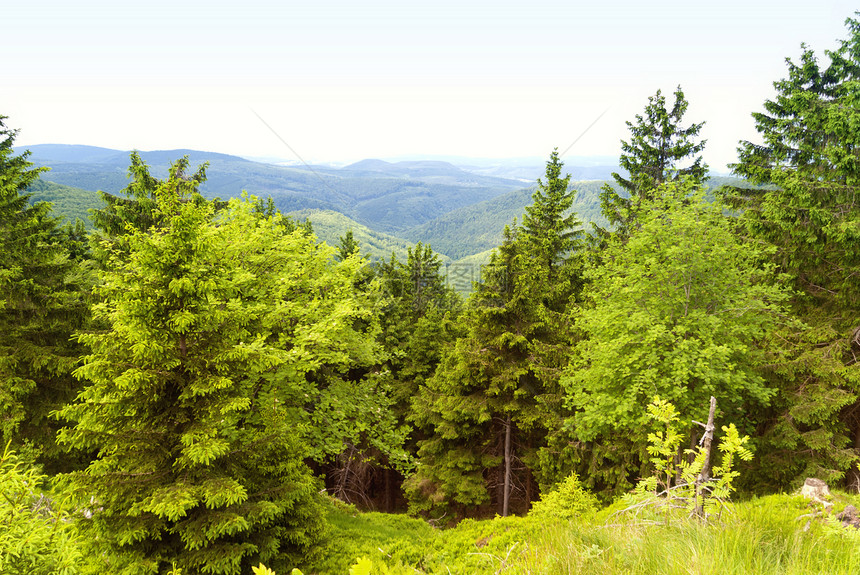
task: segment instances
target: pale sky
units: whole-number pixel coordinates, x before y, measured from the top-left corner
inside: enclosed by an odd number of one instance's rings
[[[617,155],[628,132],[624,122],[641,111],[658,88],[670,94],[680,83],[690,103],[686,122],[705,121],[706,161],[718,172],[735,159],[738,139],[756,139],[751,117],[773,93],[772,82],[785,76],[785,57],[797,58],[803,41],[821,54],[848,36],[843,22],[858,8],[849,1],[731,0],[716,2],[660,0],[544,1],[319,1],[315,2],[223,1],[4,1],[0,5],[4,46],[0,75],[0,111],[10,128],[21,128],[16,144],[65,143],[140,150],[188,148],[250,156],[272,156],[295,159],[292,152],[257,118],[256,111],[304,160],[341,162],[408,155],[452,155],[493,158],[547,156],[555,146],[564,151],[605,110],[605,115],[568,151],[569,156]]]

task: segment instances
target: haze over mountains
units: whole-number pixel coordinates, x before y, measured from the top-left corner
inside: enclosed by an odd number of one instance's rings
[[[319,238],[334,245],[347,229],[353,229],[368,256],[387,258],[393,252],[402,257],[407,247],[420,241],[430,245],[448,261],[471,257],[483,260],[489,251],[501,243],[504,226],[520,218],[545,167],[536,159],[505,162],[467,158],[462,166],[453,163],[457,158],[387,161],[371,158],[343,166],[319,165],[274,165],[225,154],[182,149],[140,152],[155,177],[165,177],[171,162],[188,155],[191,168],[208,161],[207,181],[200,190],[205,196],[225,199],[238,196],[243,191],[265,198],[271,196],[280,211],[311,220]],[[101,206],[96,190],[115,194],[128,185],[129,151],[89,146],[44,144],[28,147],[34,164],[51,168],[34,189],[34,200],[53,201],[57,212],[71,219],[86,217],[87,209]],[[573,208],[584,221],[601,221],[599,198],[600,188],[619,167],[606,164],[611,158],[578,158],[580,165],[567,164],[564,171],[571,174],[577,192]]]

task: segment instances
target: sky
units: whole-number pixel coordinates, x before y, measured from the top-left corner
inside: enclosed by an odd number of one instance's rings
[[[689,103],[685,124],[704,121],[705,160],[718,173],[735,160],[738,140],[757,140],[751,113],[774,95],[773,82],[786,76],[785,58],[797,58],[803,41],[821,55],[848,35],[844,23],[857,9],[851,1],[719,0],[469,1],[259,1],[57,1],[31,0],[2,6],[4,46],[0,77],[0,115],[8,116],[7,127],[20,130],[16,145],[59,143],[145,150],[185,148],[241,155],[321,162],[348,162],[366,158],[457,156],[480,158],[547,158],[556,147],[567,156],[617,156],[629,133],[625,121],[632,121],[658,89],[669,96],[680,84]]]

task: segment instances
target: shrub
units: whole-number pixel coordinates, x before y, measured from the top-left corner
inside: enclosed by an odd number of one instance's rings
[[[595,511],[598,505],[596,497],[581,485],[578,475],[574,473],[562,482],[554,489],[542,497],[540,501],[534,503],[529,516],[543,518],[551,517],[562,519],[571,519]]]

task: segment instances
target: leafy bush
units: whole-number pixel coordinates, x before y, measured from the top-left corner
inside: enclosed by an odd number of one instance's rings
[[[622,497],[629,506],[623,511],[632,511],[651,520],[657,519],[655,513],[659,513],[668,525],[672,510],[685,509],[691,516],[695,515],[704,519],[721,513],[734,489],[733,481],[739,474],[734,468],[735,459],[750,460],[754,456],[746,446],[749,440],[748,436],[741,436],[734,424],[721,427],[723,434],[717,448],[722,454],[721,462],[712,466],[713,476],[702,477],[708,452],[701,446],[683,451],[686,458],[678,462],[675,457],[683,437],[678,428],[679,414],[673,404],[657,397],[647,406],[648,416],[658,424],[659,429],[648,434],[649,445],[647,449],[657,474],[639,481],[634,492]],[[681,480],[673,486],[673,478],[679,475]]]
[[[73,534],[73,526],[65,512],[55,507],[56,503],[38,490],[44,477],[20,460],[7,444],[0,462],[0,553],[0,575],[73,575],[77,573],[81,555],[77,542]]]

